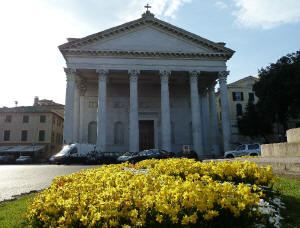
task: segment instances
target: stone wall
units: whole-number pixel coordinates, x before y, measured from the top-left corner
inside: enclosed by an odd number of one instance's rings
[[[296,129],[291,129],[287,131],[287,138],[288,142],[284,143],[266,144],[262,145],[261,148],[261,153],[263,157],[300,157],[300,128],[294,128]]]

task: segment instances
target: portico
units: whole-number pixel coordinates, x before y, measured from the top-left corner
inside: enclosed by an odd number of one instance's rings
[[[65,70],[67,77],[64,138],[66,143],[78,142],[83,143],[94,143],[100,151],[127,151],[136,152],[147,147],[147,143],[153,147],[176,152],[182,150],[183,145],[190,145],[200,158],[215,156],[219,156],[221,151],[215,99],[214,95],[215,85],[219,81],[221,93],[222,113],[223,123],[222,130],[224,149],[228,149],[230,145],[230,126],[226,79],[228,74],[225,62],[232,56],[233,51],[224,47],[224,43],[216,43],[209,41],[157,19],[148,10],[140,19],[81,39],[73,39],[59,47],[67,62]],[[142,132],[139,125],[143,126]],[[147,142],[147,134],[150,138]]]

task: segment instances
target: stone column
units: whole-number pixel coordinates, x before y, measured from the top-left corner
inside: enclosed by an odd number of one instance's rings
[[[193,149],[197,154],[200,159],[204,157],[203,151],[202,136],[201,132],[202,126],[201,121],[201,117],[199,101],[198,86],[198,73],[195,71],[191,72],[190,73],[190,91],[191,101],[192,121],[192,125],[193,145]]]
[[[68,68],[64,68],[67,77],[66,96],[65,101],[64,120],[63,140],[63,144],[68,144],[73,143],[73,139],[74,111],[74,102],[75,82],[75,74],[76,70],[74,69]]]
[[[204,154],[208,156],[209,156],[210,152],[209,133],[210,129],[209,128],[209,107],[208,100],[207,87],[203,88],[201,95],[202,95],[201,97],[202,115],[202,124],[203,144]]]
[[[81,77],[80,80],[80,84],[79,88],[80,94],[80,108],[79,129],[79,142],[82,143],[84,142],[84,111],[85,97],[85,93],[87,89],[87,83],[86,79],[85,79]]]
[[[128,73],[129,73],[130,85],[130,101],[129,122],[129,151],[132,152],[138,152],[139,150],[139,126],[138,105],[138,79],[139,71],[135,70],[129,70]]]
[[[223,72],[219,72],[220,96],[221,100],[222,126],[223,139],[224,151],[227,151],[231,149],[230,141],[231,137],[231,125],[229,109],[228,92],[227,88],[227,84],[226,79],[227,81],[227,76],[229,73],[229,71],[221,71]]]
[[[78,75],[75,76],[74,97],[74,117],[73,134],[73,140],[74,144],[76,141],[78,144],[79,140],[79,125],[80,113],[79,94],[79,80]]]
[[[161,149],[171,152],[172,151],[171,142],[171,129],[170,110],[169,89],[169,79],[171,72],[169,71],[160,71],[159,74],[160,74],[161,84],[161,132],[162,140],[161,138],[162,145]]]
[[[107,105],[106,107],[107,93],[107,81],[108,71],[106,70],[100,69],[102,70],[97,70],[98,76],[98,108],[97,129],[97,147],[100,152],[105,152],[106,150],[106,111]]]
[[[208,88],[209,100],[209,117],[210,139],[212,154],[213,158],[219,157],[221,156],[219,142],[219,138],[218,119],[216,106],[215,89],[215,82],[213,82],[213,84]]]

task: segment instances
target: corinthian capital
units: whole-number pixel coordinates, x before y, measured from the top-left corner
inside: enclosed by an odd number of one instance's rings
[[[130,81],[137,81],[138,80],[138,76],[140,73],[140,71],[138,70],[128,70],[129,77]]]
[[[76,69],[72,68],[64,68],[64,70],[66,74],[66,78],[67,82],[75,82],[75,77]]]
[[[80,80],[78,84],[79,91],[81,96],[85,96],[84,95],[87,89],[87,80],[85,78],[81,77],[80,76]]]
[[[98,75],[98,79],[101,81],[106,81],[109,71],[105,69],[97,69],[96,72]]]
[[[160,70],[159,73],[161,81],[162,82],[168,82],[171,74],[171,71],[164,70]]]
[[[196,71],[190,71],[189,74],[191,83],[192,82],[197,82],[198,80],[198,79],[200,72]]]
[[[218,72],[218,77],[220,85],[221,84],[226,84],[227,82],[227,76],[229,75],[229,71],[222,71]]]

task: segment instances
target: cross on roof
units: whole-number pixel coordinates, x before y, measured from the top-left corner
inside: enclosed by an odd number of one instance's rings
[[[147,3],[147,5],[143,7],[147,9],[147,12],[150,10],[148,9],[152,7]]]

